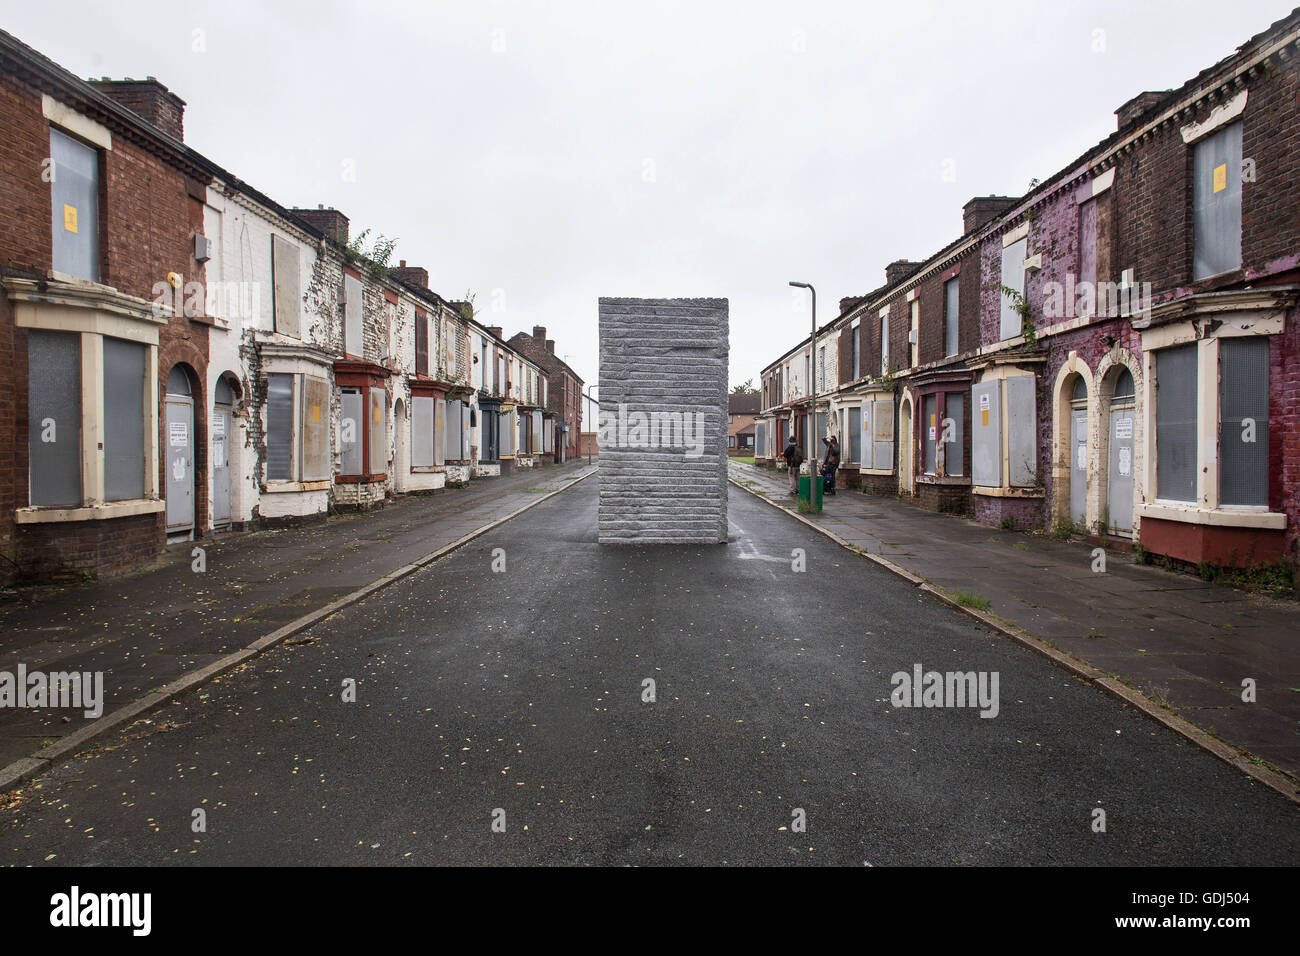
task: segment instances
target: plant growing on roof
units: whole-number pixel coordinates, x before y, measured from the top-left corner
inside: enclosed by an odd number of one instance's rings
[[[345,258],[351,263],[367,270],[376,278],[386,278],[391,270],[390,262],[397,243],[397,238],[390,239],[381,234],[367,246],[367,240],[371,231],[368,227],[359,233],[347,244],[344,250]]]

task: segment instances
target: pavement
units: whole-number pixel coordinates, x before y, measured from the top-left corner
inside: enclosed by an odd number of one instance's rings
[[[878,555],[946,592],[987,599],[991,614],[1140,691],[1145,696],[1213,736],[1296,780],[1300,771],[1300,605],[1211,584],[1182,573],[1134,564],[1130,555],[1108,550],[1104,572],[1094,571],[1093,545],[992,528],[965,518],[927,511],[900,499],[841,489],[825,499],[822,514],[802,516],[866,553]],[[790,510],[797,510],[785,474],[733,461],[730,476],[744,488]],[[1243,679],[1255,680],[1256,702],[1243,701]]]
[[[1131,707],[748,494],[731,492],[729,543],[709,546],[599,546],[596,541],[598,482],[578,483],[203,686],[21,788],[0,809],[0,863],[15,865],[837,864],[857,867],[906,864],[1291,865],[1300,853],[1295,805]],[[896,708],[890,700],[896,673],[935,669],[999,674],[998,713],[987,719],[969,707]],[[793,550],[803,550],[805,571],[796,571]]]
[[[259,531],[170,546],[155,564],[131,574],[84,585],[30,588],[10,593],[0,608],[0,671],[14,672],[21,662],[29,672],[103,672],[104,714],[244,648],[286,624],[323,607],[595,470],[584,459],[471,482],[470,487],[403,497],[371,512],[336,516],[292,529]],[[95,722],[78,710],[0,709],[0,768],[30,756]],[[203,548],[204,572],[195,572],[194,547]]]

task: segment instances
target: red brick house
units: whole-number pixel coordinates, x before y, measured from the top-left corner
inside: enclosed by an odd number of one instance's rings
[[[579,456],[582,418],[581,400],[583,379],[555,354],[555,341],[546,338],[546,327],[535,326],[531,334],[520,332],[508,340],[507,344],[542,369],[546,393],[542,403],[551,418],[553,431],[549,434],[551,451],[546,457],[555,462],[571,459]]]
[[[191,534],[206,521],[208,318],[176,314],[189,282],[203,282],[204,265],[195,257],[209,172],[182,144],[183,103],[154,80],[96,84],[84,82],[17,40],[0,31],[0,204],[7,221],[0,233],[0,378],[7,382],[0,416],[0,579],[10,581],[70,573],[112,571],[138,563],[161,550],[168,534]]]

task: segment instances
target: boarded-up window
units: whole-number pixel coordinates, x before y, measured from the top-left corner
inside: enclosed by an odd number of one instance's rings
[[[852,376],[853,380],[857,380],[861,375],[861,356],[860,352],[861,344],[860,326],[855,326],[852,331],[852,349],[853,353],[852,362]]]
[[[426,467],[435,465],[434,446],[434,434],[435,398],[428,396],[413,396],[411,402],[411,462],[413,467]]]
[[[955,355],[959,347],[958,340],[959,324],[958,320],[959,312],[959,279],[954,277],[945,284],[945,356]]]
[[[81,463],[81,365],[80,335],[32,330],[28,332],[29,500],[30,506],[80,506],[82,502]],[[144,413],[141,405],[136,412],[137,419]]]
[[[277,236],[272,236],[272,261],[274,329],[278,333],[296,338],[300,337],[300,322],[301,300],[299,251],[297,246]]]
[[[541,450],[542,419],[542,415],[541,411],[534,411],[532,414],[532,443],[531,450],[536,452]]]
[[[1158,350],[1155,354],[1156,376],[1156,445],[1157,497],[1166,500],[1190,502],[1197,500],[1197,436],[1198,392],[1197,344],[1191,344]]]
[[[944,460],[943,471],[946,476],[961,476],[963,472],[964,438],[964,402],[965,394],[961,392],[948,392],[945,396],[945,406],[944,421],[941,428],[941,439],[948,439],[942,443]]]
[[[387,401],[386,390],[372,386],[369,390],[368,442],[369,456],[369,473],[374,474],[386,473],[388,465],[387,452]]]
[[[938,421],[937,402],[937,396],[934,392],[923,397],[922,402],[922,410],[921,435],[923,450],[923,473],[929,475],[935,475],[937,471],[937,454],[940,425]]]
[[[1037,484],[1036,403],[1035,387],[1036,377],[1031,375],[1014,376],[1006,380],[1006,423],[1009,458],[1009,484],[1014,487],[1031,487]]]
[[[1001,384],[999,380],[974,384],[971,389],[972,399],[972,478],[975,485],[986,487],[1002,487]]]
[[[342,474],[350,476],[357,476],[362,474],[364,468],[362,439],[365,422],[363,400],[360,389],[346,388],[342,390],[342,415],[340,441],[342,456]]]
[[[862,409],[856,405],[847,410],[848,414],[847,418],[848,424],[845,430],[845,448],[846,460],[850,462],[859,462],[859,457],[861,453]]]
[[[872,408],[873,446],[873,460],[874,468],[880,470],[893,470],[895,421],[894,417],[894,400],[888,399],[875,401]]]
[[[889,317],[887,313],[880,317],[881,361],[880,375],[888,374],[890,357],[889,352]]]
[[[446,420],[446,400],[438,398],[435,405],[435,439],[434,443],[435,457],[435,464],[439,466],[444,465],[446,458],[445,452]]]
[[[267,379],[266,444],[266,480],[292,480],[293,414],[293,374],[269,374]]]
[[[1080,284],[1086,283],[1094,287],[1097,279],[1097,199],[1090,199],[1079,206],[1080,252]],[[1065,303],[1065,312],[1069,316],[1072,303]],[[1087,300],[1085,296],[1084,303],[1086,308]]]
[[[449,400],[446,405],[446,422],[444,455],[447,460],[459,460],[463,457],[461,452],[462,442],[462,427],[461,402],[457,400]]]
[[[99,154],[97,150],[52,127],[50,137],[52,217],[52,265],[54,270],[94,282],[100,281],[98,216],[99,190]]]
[[[362,285],[359,279],[351,275],[345,275],[344,283],[345,287],[345,341],[344,348],[345,354],[363,358],[363,304]]]
[[[1218,131],[1194,146],[1193,226],[1195,243],[1193,278],[1199,279],[1238,269],[1241,265],[1242,198],[1242,123],[1236,122]]]
[[[766,439],[766,423],[760,422],[755,425],[756,451],[757,457],[768,457],[765,441]]]
[[[1024,295],[1025,271],[1024,265],[1027,249],[1027,238],[1022,238],[1004,248],[1002,252],[1001,273],[1001,285]],[[1023,320],[1017,309],[1015,300],[1004,292],[1001,293],[1000,338],[1004,340],[1021,335]]]
[[[428,376],[428,321],[427,316],[424,312],[417,310],[415,314],[415,371],[417,375]]]
[[[305,481],[316,481],[329,479],[331,471],[329,433],[329,409],[330,385],[326,379],[304,374],[301,378],[302,401],[301,412],[301,478]]]
[[[1241,338],[1221,338],[1219,344],[1220,374],[1219,386],[1220,418],[1219,446],[1220,452],[1220,504],[1262,507],[1268,505],[1269,395],[1269,338],[1260,335]]]
[[[147,375],[147,345],[106,336],[103,340],[104,431],[105,501],[135,500],[144,496],[145,482],[145,462],[144,441],[145,427],[144,398]]]

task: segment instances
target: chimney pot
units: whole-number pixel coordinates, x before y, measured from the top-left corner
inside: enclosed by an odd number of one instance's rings
[[[122,80],[103,78],[89,82],[103,93],[160,130],[178,140],[183,140],[183,118],[186,102],[153,77],[138,81],[128,77]]]
[[[1019,197],[999,196],[977,196],[968,201],[963,207],[963,235],[969,234],[1020,202]]]

